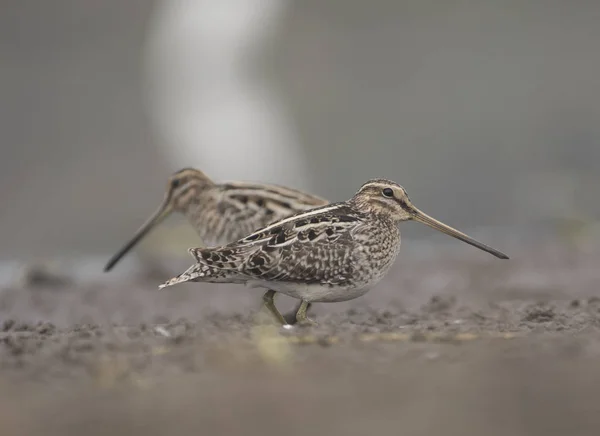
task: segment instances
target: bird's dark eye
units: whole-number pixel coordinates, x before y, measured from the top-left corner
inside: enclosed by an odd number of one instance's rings
[[[181,182],[181,179],[173,179],[171,182],[171,186],[172,188],[176,188],[180,186]]]
[[[384,188],[382,191],[383,196],[387,197],[388,198],[392,198],[394,197],[394,193],[393,189],[389,188]]]

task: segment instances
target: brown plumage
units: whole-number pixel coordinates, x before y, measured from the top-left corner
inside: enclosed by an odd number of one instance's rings
[[[185,168],[173,174],[168,182],[164,200],[157,210],[138,230],[131,240],[126,243],[107,263],[104,270],[108,271],[146,235],[157,225],[174,212],[183,214],[198,234],[203,244],[207,246],[223,245],[241,238],[262,227],[300,211],[327,204],[327,200],[298,190],[276,185],[246,182],[237,182],[215,183],[201,171],[193,168]]]
[[[414,207],[404,189],[396,183],[388,180],[377,179],[366,182],[351,199],[345,202],[327,205],[301,212],[273,223],[239,240],[220,247],[208,248],[194,248],[189,250],[197,262],[185,272],[163,284],[161,288],[188,281],[245,284],[249,286],[266,288],[265,303],[278,319],[285,322],[273,304],[274,292],[281,292],[302,301],[296,316],[298,321],[307,322],[306,309],[311,302],[333,302],[349,300],[361,296],[384,277],[392,265],[400,249],[400,232],[398,226],[401,221],[416,220],[503,259],[507,256],[430,217]]]

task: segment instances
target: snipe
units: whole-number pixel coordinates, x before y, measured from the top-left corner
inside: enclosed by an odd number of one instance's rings
[[[384,277],[394,262],[400,248],[399,223],[412,220],[425,224],[502,259],[508,259],[507,255],[478,241],[422,212],[413,205],[403,187],[389,180],[377,179],[366,182],[349,201],[319,207],[279,220],[239,240],[220,247],[188,249],[197,262],[183,273],[167,281],[161,288],[184,282],[236,283],[268,289],[264,297],[265,304],[280,322],[286,323],[274,304],[274,295],[279,292],[301,300],[296,316],[297,322],[311,322],[306,315],[307,306],[313,302],[336,302],[350,300],[363,295]]]
[[[298,190],[276,185],[246,182],[237,182],[215,183],[199,169],[185,168],[172,175],[169,179],[163,202],[152,216],[140,227],[132,238],[109,260],[104,269],[108,271],[157,225],[174,212],[183,214],[198,234],[203,244],[207,246],[223,245],[239,239],[260,228],[300,211],[327,204],[327,200]]]

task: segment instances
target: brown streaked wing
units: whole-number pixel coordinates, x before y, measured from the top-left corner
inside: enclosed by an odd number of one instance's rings
[[[348,259],[352,254],[354,241],[351,232],[363,223],[362,217],[344,205],[338,205],[332,209],[325,208],[325,213],[300,213],[293,219],[285,219],[239,241],[217,249],[199,249],[189,250],[200,263],[208,265],[217,270],[229,270],[234,276],[243,276],[250,280],[314,283],[337,285],[345,283],[352,274],[352,263]]]
[[[299,212],[318,206],[328,204],[327,200],[287,188],[283,188],[239,183],[223,185],[222,190],[223,197],[218,206],[220,215],[229,225],[235,227],[230,229],[232,234],[240,235],[247,235],[269,224]]]

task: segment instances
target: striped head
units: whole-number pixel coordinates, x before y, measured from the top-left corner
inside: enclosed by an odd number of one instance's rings
[[[215,186],[214,182],[201,171],[193,168],[184,168],[171,175],[168,181],[164,202],[160,209],[165,209],[170,211],[185,212],[187,206],[193,198],[197,198],[202,191]]]
[[[392,181],[384,179],[372,179],[363,184],[351,200],[359,210],[369,214],[375,214],[389,219],[396,222],[406,221],[411,219],[410,211],[413,207],[407,194],[403,187]]]
[[[379,216],[397,223],[410,220],[417,221],[478,248],[502,259],[508,259],[507,255],[474,239],[463,233],[433,218],[421,211],[413,205],[404,188],[395,182],[384,179],[373,179],[362,185],[351,201],[356,209],[365,213]]]
[[[196,198],[205,190],[215,186],[214,182],[201,171],[193,168],[185,168],[176,172],[169,177],[164,198],[162,203],[156,211],[138,230],[129,242],[122,247],[108,262],[104,270],[108,271],[128,252],[153,228],[164,220],[173,212],[184,212],[191,201]]]

